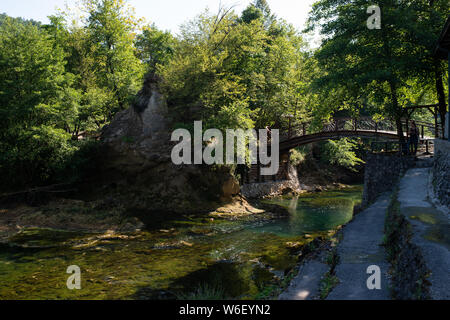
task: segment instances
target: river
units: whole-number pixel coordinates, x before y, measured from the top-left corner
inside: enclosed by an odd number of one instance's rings
[[[302,195],[298,197],[280,197],[265,201],[269,203],[280,205],[288,209],[290,214],[287,218],[267,219],[256,216],[233,220],[198,216],[185,216],[135,234],[87,234],[44,229],[26,229],[10,239],[8,244],[0,246],[0,299],[226,299],[263,299],[269,296],[271,291],[282,283],[285,276],[298,262],[298,248],[318,237],[326,238],[338,227],[352,220],[354,206],[362,201],[362,185],[349,188]],[[68,290],[66,283],[69,276],[66,271],[72,264],[81,268],[81,290]]]

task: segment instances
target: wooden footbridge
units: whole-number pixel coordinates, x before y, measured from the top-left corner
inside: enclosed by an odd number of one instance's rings
[[[308,122],[300,123],[293,125],[290,123],[288,129],[280,129],[280,153],[294,148],[316,142],[328,140],[340,139],[346,137],[351,137],[371,138],[379,140],[394,140],[398,141],[399,137],[395,121],[385,120],[377,120],[370,117],[361,117],[357,118],[343,117],[335,118],[330,121],[321,123]],[[420,137],[422,141],[432,140],[443,135],[439,125],[426,122],[415,121],[420,133]],[[402,123],[405,140],[409,131],[410,122],[403,118]]]
[[[399,136],[396,121],[376,119],[371,117],[360,117],[356,118],[346,117],[336,117],[331,120],[320,123],[312,121],[292,123],[293,118],[289,118],[289,123],[288,127],[280,129],[280,168],[278,173],[273,176],[261,176],[261,167],[259,164],[251,166],[250,170],[241,173],[241,184],[250,183],[285,180],[289,173],[289,154],[291,149],[317,142],[323,141],[340,139],[345,137],[354,138],[369,138],[375,143],[381,144],[384,151],[388,151],[388,146],[395,144],[399,145]],[[441,126],[437,122],[433,123],[415,121],[420,133],[420,142],[426,146],[426,152],[429,152],[429,142],[442,136]],[[403,118],[402,123],[405,140],[407,140],[410,126],[410,120]]]

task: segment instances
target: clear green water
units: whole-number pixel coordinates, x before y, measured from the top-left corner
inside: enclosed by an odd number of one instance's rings
[[[273,220],[256,217],[233,221],[190,216],[176,221],[167,221],[162,229],[148,231],[122,237],[61,232],[52,230],[30,229],[10,239],[9,243],[0,247],[0,299],[166,299],[203,297],[205,292],[217,298],[250,299],[261,298],[268,286],[275,285],[281,281],[285,273],[296,265],[298,258],[288,243],[306,244],[317,236],[327,236],[329,231],[351,220],[354,206],[361,201],[362,186],[349,189],[304,195],[294,199],[278,198],[267,201],[289,208],[290,214],[288,218]],[[81,290],[67,290],[66,282],[70,275],[65,272],[70,264],[81,267]]]

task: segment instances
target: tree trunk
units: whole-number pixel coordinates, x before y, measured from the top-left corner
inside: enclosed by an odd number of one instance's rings
[[[397,131],[400,143],[403,144],[405,141],[403,130],[402,122],[401,121],[402,113],[398,103],[398,100],[396,91],[396,87],[393,81],[389,81],[390,88],[391,92],[391,101],[393,110],[392,114],[395,115],[395,120],[397,128]]]
[[[441,71],[437,65],[436,68],[436,74],[435,72],[436,80],[436,89],[438,97],[439,104],[438,111],[440,115],[441,119],[441,122],[442,132],[445,132],[445,119],[447,111],[446,98],[443,82],[443,78],[442,69]]]

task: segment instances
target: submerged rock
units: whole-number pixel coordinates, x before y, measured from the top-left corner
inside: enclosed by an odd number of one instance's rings
[[[81,233],[50,229],[40,228],[26,228],[21,230],[16,234],[9,238],[7,242],[10,247],[13,247],[27,249],[45,249],[63,246],[66,246],[70,240],[73,240],[78,238],[83,235]]]

